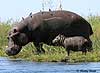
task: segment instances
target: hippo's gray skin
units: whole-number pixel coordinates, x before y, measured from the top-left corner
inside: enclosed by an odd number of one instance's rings
[[[72,36],[82,36],[88,39],[90,35],[94,34],[93,33],[92,29],[89,23],[84,19],[80,16],[72,12],[66,11],[65,11],[61,10],[63,11],[59,11],[39,12],[37,13],[32,15],[31,13],[27,18],[26,18],[22,20],[13,27],[11,29],[8,36],[8,47],[5,51],[7,55],[12,56],[10,55],[15,55],[19,53],[22,47],[23,46],[24,46],[30,42],[34,42],[35,47],[36,45],[37,51],[38,53],[43,52],[45,52],[44,49],[41,48],[43,42],[44,43],[45,43],[49,45],[52,44],[52,40],[59,34],[63,34],[67,37]]]
[[[90,39],[89,41],[83,37],[81,36],[67,37],[63,36],[65,35],[58,34],[60,35],[56,36],[54,40],[52,41],[53,43],[58,45],[59,46],[64,46],[62,47],[66,48],[66,50],[68,54],[69,57],[70,53],[71,49],[73,51],[82,51],[82,53],[85,53],[85,55],[88,50],[92,50],[92,42]],[[90,44],[90,42],[91,42],[91,43]]]

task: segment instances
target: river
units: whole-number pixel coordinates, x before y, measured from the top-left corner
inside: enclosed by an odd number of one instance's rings
[[[100,73],[100,62],[92,62],[78,63],[70,63],[56,62],[58,63],[54,62],[32,62],[19,59],[11,59],[4,57],[0,57],[0,73]]]

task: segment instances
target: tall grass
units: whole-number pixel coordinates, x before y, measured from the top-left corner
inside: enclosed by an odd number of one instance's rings
[[[35,51],[35,49],[36,49],[32,43],[27,44],[29,45],[24,46],[20,53],[17,55],[9,58],[20,58],[33,61],[51,61],[49,62],[54,61],[52,62],[60,61],[64,61],[66,57],[66,52],[64,48],[62,47],[57,47],[44,44],[43,47],[44,48],[46,52],[45,54],[35,55],[32,51],[32,50]],[[100,61],[100,54],[99,56],[100,50],[100,17],[98,16],[89,16],[88,15],[87,20],[91,25],[93,29],[94,34],[89,38],[91,38],[93,42],[93,46],[94,50],[92,53],[87,53],[87,54],[86,56],[81,54],[81,52],[72,52],[70,58],[70,62],[82,62],[89,61],[87,62],[94,61]],[[7,42],[7,37],[6,39],[8,32],[12,26],[12,24],[7,22],[3,22],[1,23],[0,24],[0,56],[5,56],[9,57],[5,54],[4,49],[6,48]],[[68,56],[67,58],[69,58]]]
[[[93,42],[93,47],[96,49],[100,49],[100,16],[88,16],[88,20],[91,25],[93,29],[94,34],[91,36],[91,38]]]
[[[4,50],[5,46],[6,48],[7,42],[7,38],[6,38],[8,34],[7,34],[9,30],[11,27],[11,25],[7,22],[3,22],[1,23],[0,21],[0,56],[4,56],[5,55]]]

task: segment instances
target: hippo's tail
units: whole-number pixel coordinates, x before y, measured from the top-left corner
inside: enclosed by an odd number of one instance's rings
[[[89,24],[90,34],[91,36],[93,34],[93,30],[90,24],[88,23]]]
[[[89,29],[88,27],[89,31],[89,35],[91,36],[93,34],[93,30],[90,23],[88,21],[84,20],[86,23],[87,24],[88,24]]]
[[[93,33],[92,27],[90,27],[90,35],[94,34]]]

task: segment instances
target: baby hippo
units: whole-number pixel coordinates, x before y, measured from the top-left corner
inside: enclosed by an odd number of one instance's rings
[[[66,50],[68,54],[68,57],[70,55],[70,51],[82,51],[83,54],[84,52],[86,56],[86,54],[87,50],[92,47],[92,43],[91,39],[88,43],[88,40],[81,36],[67,37],[64,36],[64,35],[58,34],[60,35],[56,36],[54,40],[52,41],[53,43],[58,45],[59,46],[64,46],[62,47],[66,48]],[[91,43],[90,44],[90,42],[91,42]],[[90,46],[89,47],[89,45],[90,45]]]

